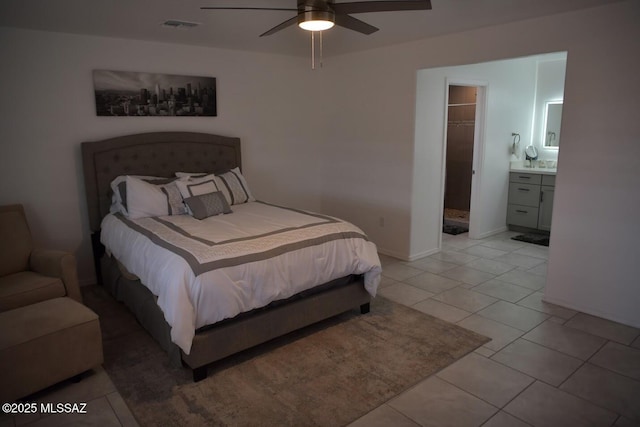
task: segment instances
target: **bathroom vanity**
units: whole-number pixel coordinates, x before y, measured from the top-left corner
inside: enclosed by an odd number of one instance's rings
[[[510,229],[518,231],[538,231],[549,232],[551,228],[551,222],[555,184],[556,169],[546,168],[511,167],[509,175],[509,185],[507,219],[507,224]]]
[[[550,233],[553,207],[558,156],[560,149],[566,55],[553,60],[538,62],[536,94],[534,104],[534,122],[530,140],[526,134],[524,139],[530,141],[527,147],[519,146],[520,136],[517,132],[512,133],[511,152],[508,193],[507,224],[509,229],[520,232],[536,232],[540,234]]]

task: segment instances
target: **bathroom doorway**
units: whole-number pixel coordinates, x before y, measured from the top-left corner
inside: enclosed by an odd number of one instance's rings
[[[456,84],[448,84],[446,136],[445,177],[443,224],[443,233],[456,235],[468,232],[471,218],[471,208],[472,186],[474,171],[474,151],[476,136],[476,128],[478,96],[478,86]]]

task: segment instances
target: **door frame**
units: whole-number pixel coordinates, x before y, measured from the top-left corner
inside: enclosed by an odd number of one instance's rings
[[[445,191],[447,150],[449,89],[450,86],[472,86],[477,88],[474,134],[474,142],[472,168],[471,198],[470,203],[470,219],[468,235],[470,239],[475,239],[481,233],[477,231],[481,222],[480,219],[483,215],[481,201],[481,182],[484,163],[485,135],[485,125],[489,84],[485,81],[466,79],[451,78],[447,77],[445,80],[444,127],[442,147],[442,169],[440,203],[441,220],[440,223],[443,223],[444,215],[444,203]],[[440,227],[440,232],[439,247],[442,248],[442,227]]]

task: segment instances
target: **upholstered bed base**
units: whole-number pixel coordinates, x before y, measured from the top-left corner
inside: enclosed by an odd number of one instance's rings
[[[195,381],[206,378],[207,365],[228,356],[317,322],[359,307],[362,313],[369,311],[370,296],[365,289],[363,276],[350,276],[318,287],[315,292],[305,293],[220,323],[197,331],[189,355],[184,354],[170,339],[170,328],[152,293],[140,281],[123,274],[114,259],[105,254],[104,248],[100,243],[100,224],[103,217],[108,213],[111,199],[110,182],[119,175],[147,175],[169,177],[178,171],[218,173],[236,167],[241,167],[240,140],[236,138],[189,132],[160,132],[125,136],[82,144],[82,151],[89,219],[91,229],[96,271],[99,280],[114,297],[125,304],[133,313],[141,324],[168,354],[173,364],[182,363],[192,369]]]
[[[359,306],[362,314],[369,311],[370,296],[365,290],[362,276],[348,276],[320,286],[316,290],[282,301],[278,301],[263,309],[258,309],[200,330],[196,333],[190,354],[185,354],[170,339],[170,328],[156,302],[156,297],[138,280],[133,280],[125,275],[114,258],[104,255],[101,262],[102,279],[103,285],[117,300],[124,303],[136,317],[140,323],[167,353],[172,364],[178,366],[182,363],[193,370],[194,382],[205,378],[207,373],[207,365],[239,352],[284,335],[290,332],[345,312]]]

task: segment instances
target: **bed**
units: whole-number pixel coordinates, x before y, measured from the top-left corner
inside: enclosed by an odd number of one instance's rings
[[[206,378],[208,365],[241,351],[317,322],[355,308],[367,314],[371,297],[375,295],[381,269],[374,245],[353,225],[325,215],[278,206],[254,200],[241,172],[240,139],[194,132],[155,132],[118,137],[99,141],[85,142],[81,145],[89,221],[98,282],[131,310],[141,324],[167,353],[172,363],[192,368],[194,382]],[[138,185],[160,185],[140,183],[137,177],[167,178],[163,191],[170,201],[174,183],[188,200],[189,214],[177,211],[164,216],[134,215],[135,205],[129,205],[129,218],[114,207],[115,195],[123,186],[114,187],[114,179],[122,179],[128,192],[121,195],[123,200],[131,200]],[[228,201],[224,214],[200,217],[203,206],[211,207],[211,195],[219,196],[214,205]],[[220,191],[193,193],[198,186],[204,189],[217,183]],[[175,181],[177,172],[188,172],[178,178],[180,185]]]

